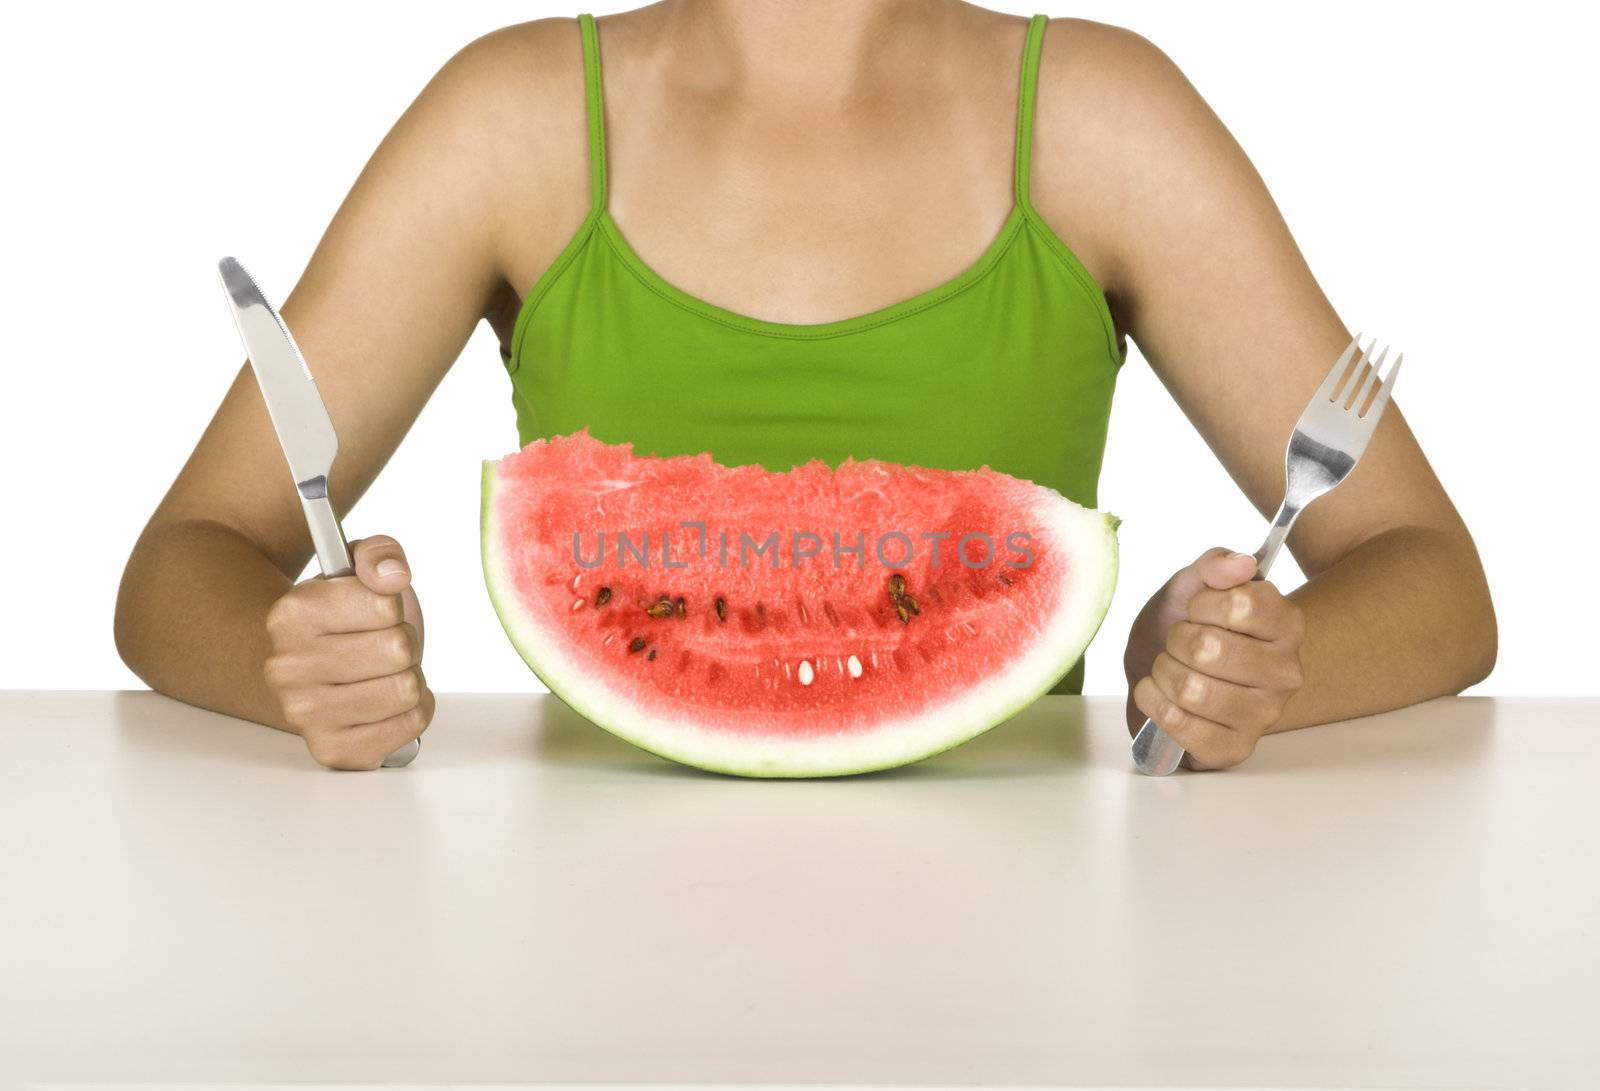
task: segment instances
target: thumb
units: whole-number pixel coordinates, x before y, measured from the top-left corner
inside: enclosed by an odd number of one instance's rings
[[[1218,590],[1230,588],[1249,581],[1255,575],[1256,563],[1252,555],[1237,553],[1224,547],[1214,547],[1204,552],[1192,563],[1174,575],[1167,585],[1166,604],[1173,612],[1185,613],[1191,599],[1200,591],[1209,588]]]
[[[391,595],[399,593],[410,584],[410,568],[400,544],[394,538],[384,535],[374,535],[352,543],[351,551],[357,577],[364,586],[378,594]]]

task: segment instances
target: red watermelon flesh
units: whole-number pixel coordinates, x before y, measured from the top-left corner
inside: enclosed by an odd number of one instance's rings
[[[483,568],[491,598],[513,645],[548,688],[594,722],[645,749],[693,766],[749,776],[829,776],[895,766],[949,748],[997,724],[1048,690],[1079,658],[1105,616],[1117,574],[1116,517],[1078,506],[1052,490],[990,470],[944,471],[873,461],[847,461],[834,470],[818,460],[779,474],[754,466],[724,467],[708,456],[644,457],[581,433],[542,441],[482,467]]]

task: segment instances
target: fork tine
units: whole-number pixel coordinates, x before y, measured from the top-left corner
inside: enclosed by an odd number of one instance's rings
[[[1376,417],[1388,403],[1394,382],[1398,375],[1404,356],[1403,352],[1398,354],[1396,360],[1384,377],[1371,407],[1365,416]]]
[[[1364,375],[1354,398],[1346,404],[1346,408],[1355,412],[1359,416],[1365,403],[1378,383],[1380,370],[1390,348],[1386,345],[1376,360],[1372,362],[1370,372]]]
[[[1332,401],[1336,394],[1345,370],[1358,345],[1362,333],[1358,332],[1336,362],[1318,391],[1316,397],[1321,400]]]
[[[1349,385],[1344,385],[1335,399],[1342,405],[1347,398],[1354,384],[1358,384],[1362,379],[1372,353],[1376,346],[1377,339],[1375,335],[1369,342],[1356,361],[1350,373]]]

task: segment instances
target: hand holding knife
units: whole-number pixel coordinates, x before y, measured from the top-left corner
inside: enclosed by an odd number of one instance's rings
[[[349,576],[355,571],[346,540],[329,497],[328,479],[338,442],[330,417],[306,363],[287,326],[242,265],[230,256],[219,261],[219,273],[232,313],[290,469],[314,545],[322,578]],[[419,737],[401,747],[382,762],[383,768],[407,766],[420,750]]]

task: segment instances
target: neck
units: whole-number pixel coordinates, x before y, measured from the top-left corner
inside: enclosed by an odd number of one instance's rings
[[[693,63],[683,69],[695,73],[695,83],[739,88],[741,94],[757,95],[768,101],[800,100],[813,105],[847,101],[869,92],[892,57],[916,58],[924,42],[963,5],[957,0],[674,0],[663,6],[662,30]]]

